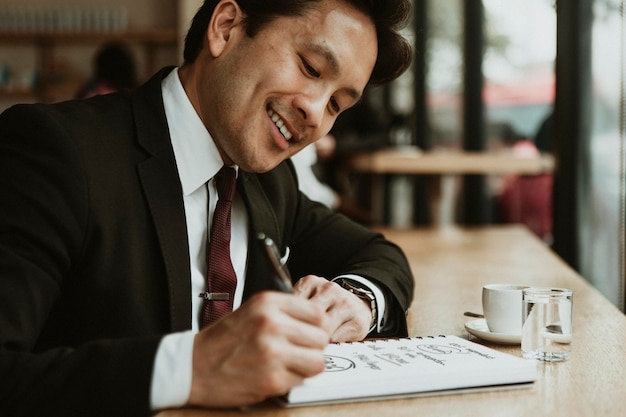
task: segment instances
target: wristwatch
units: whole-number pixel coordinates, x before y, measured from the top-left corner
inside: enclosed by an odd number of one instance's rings
[[[369,304],[370,306],[372,316],[370,324],[369,333],[376,327],[378,317],[377,312],[377,307],[375,297],[373,293],[367,289],[365,289],[353,284],[349,281],[345,279],[340,279],[336,281],[340,286],[355,295]]]

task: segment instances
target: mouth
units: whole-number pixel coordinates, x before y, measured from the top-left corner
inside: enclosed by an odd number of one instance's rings
[[[285,140],[289,141],[293,138],[293,134],[289,130],[286,125],[286,124],[280,116],[271,109],[267,109],[267,114],[285,139]]]

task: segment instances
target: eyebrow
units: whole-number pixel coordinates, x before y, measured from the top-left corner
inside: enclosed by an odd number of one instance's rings
[[[305,45],[310,51],[314,53],[322,56],[328,64],[332,73],[335,75],[340,72],[340,65],[337,58],[336,54],[328,47],[322,43],[314,42],[309,42]],[[358,101],[361,99],[362,93],[354,88],[348,87],[345,90],[349,96]]]

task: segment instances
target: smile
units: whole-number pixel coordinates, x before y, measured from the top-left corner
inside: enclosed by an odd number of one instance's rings
[[[284,122],[273,110],[269,109],[268,109],[267,113],[285,139],[289,142],[291,140],[293,136],[290,131],[286,127]]]

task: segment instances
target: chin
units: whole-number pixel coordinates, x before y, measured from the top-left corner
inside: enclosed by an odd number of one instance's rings
[[[271,162],[266,161],[268,160],[253,162],[246,165],[239,165],[243,170],[248,172],[255,173],[265,173],[272,170],[279,164],[284,160],[282,159],[277,161]]]

